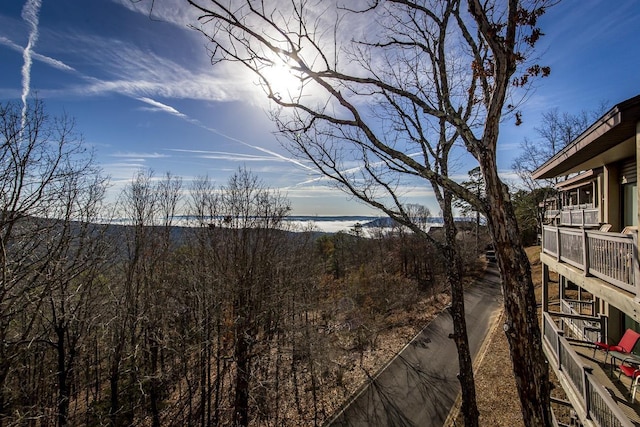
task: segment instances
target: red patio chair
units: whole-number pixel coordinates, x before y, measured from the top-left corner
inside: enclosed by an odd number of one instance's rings
[[[634,331],[628,328],[620,340],[617,344],[610,344],[602,342],[594,342],[594,358],[595,356],[595,351],[599,349],[605,351],[605,359],[604,363],[606,364],[608,356],[610,351],[616,351],[622,353],[631,353],[638,340],[640,339],[640,333]]]
[[[631,402],[634,402],[637,389],[639,385],[640,379],[640,370],[637,364],[632,366],[628,365],[625,365],[625,361],[623,361],[619,366],[620,373],[618,377],[620,379],[621,374],[623,374],[631,379],[631,385],[630,389],[631,395]]]

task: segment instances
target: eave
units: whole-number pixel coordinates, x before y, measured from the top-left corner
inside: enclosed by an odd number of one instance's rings
[[[565,191],[586,185],[593,181],[597,175],[601,170],[601,168],[597,168],[588,170],[573,177],[560,182],[555,185],[555,188],[560,191]]]
[[[532,173],[533,179],[546,179],[563,176],[617,161],[635,154],[635,145],[636,125],[640,118],[640,95],[639,95],[618,104],[606,113],[578,137]]]

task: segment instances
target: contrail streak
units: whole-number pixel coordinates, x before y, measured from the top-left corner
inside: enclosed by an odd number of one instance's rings
[[[292,163],[309,171],[315,172],[314,169],[292,158],[284,156],[268,149],[253,145],[224,133],[215,128],[209,127],[198,120],[190,117],[171,106],[159,102],[147,97],[140,97],[135,98],[156,108],[160,111],[174,115],[186,121],[225,138],[264,153],[284,161]]]
[[[39,13],[41,5],[41,0],[27,0],[22,11],[22,18],[29,24],[30,28],[29,36],[27,45],[23,51],[23,55],[24,63],[22,69],[22,83],[23,87],[21,100],[23,104],[22,115],[21,129],[25,127],[27,108],[27,100],[30,90],[30,77],[32,61],[32,50],[38,38],[38,33]]]

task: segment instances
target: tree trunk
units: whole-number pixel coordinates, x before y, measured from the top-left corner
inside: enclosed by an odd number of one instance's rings
[[[5,419],[7,419],[9,414],[6,395],[5,388],[5,384],[9,371],[9,362],[2,356],[0,363],[0,427],[3,427]]]
[[[223,357],[223,352],[222,350],[224,345],[222,338],[222,332],[220,315],[217,318],[216,340],[217,338],[216,353],[216,374],[213,386],[215,393],[213,421],[213,425],[216,426],[220,423],[220,404],[222,392],[223,369],[222,365]],[[207,412],[207,426],[211,425],[210,401],[211,381],[210,350],[210,345],[207,341],[205,352],[207,356],[205,360],[207,372],[206,379],[206,392],[203,396],[203,405],[206,398]]]
[[[477,406],[475,385],[472,361],[467,332],[464,301],[464,291],[462,279],[462,262],[456,244],[456,229],[451,208],[451,195],[445,190],[444,202],[442,206],[446,240],[446,247],[445,252],[450,264],[446,270],[446,275],[451,291],[451,307],[450,311],[454,329],[453,338],[457,349],[459,368],[458,379],[461,385],[462,403],[462,409],[465,427],[477,427],[479,423],[479,412]]]
[[[537,312],[537,308],[529,261],[522,244],[516,219],[507,188],[499,179],[494,156],[488,155],[479,159],[486,182],[487,196],[487,215],[488,225],[493,238],[497,261],[502,277],[502,289],[506,318],[504,327],[507,337],[524,420],[526,426],[551,426],[550,403],[550,389],[548,367],[542,348],[542,341]]]
[[[150,368],[151,372],[150,389],[150,409],[152,417],[152,427],[160,427],[160,414],[159,412],[160,394],[159,390],[160,386],[158,366],[158,353],[159,351],[158,340],[152,339],[150,351]]]
[[[119,394],[120,364],[122,355],[124,338],[121,335],[114,350],[113,358],[111,362],[109,377],[110,387],[110,400],[109,417],[111,426],[118,426],[120,409]]]
[[[58,426],[66,426],[69,408],[69,390],[67,374],[68,372],[68,367],[66,366],[65,341],[65,330],[64,326],[58,326],[56,329],[57,340],[56,347],[57,351],[58,401],[57,407],[58,411]]]
[[[237,342],[235,348],[236,371],[235,392],[233,422],[233,427],[244,427],[248,426],[249,410],[248,406],[249,398],[249,369],[250,369],[248,336],[246,337],[244,328],[240,328],[236,338]]]

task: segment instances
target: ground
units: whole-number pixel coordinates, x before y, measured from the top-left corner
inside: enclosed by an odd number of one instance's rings
[[[480,413],[480,426],[490,426],[518,427],[524,425],[518,403],[515,380],[511,370],[511,363],[507,339],[501,327],[495,327],[492,331],[485,351],[476,362],[478,363],[475,374],[478,409]],[[463,426],[462,416],[458,416],[452,426]],[[499,319],[496,326],[502,325],[503,322]]]

